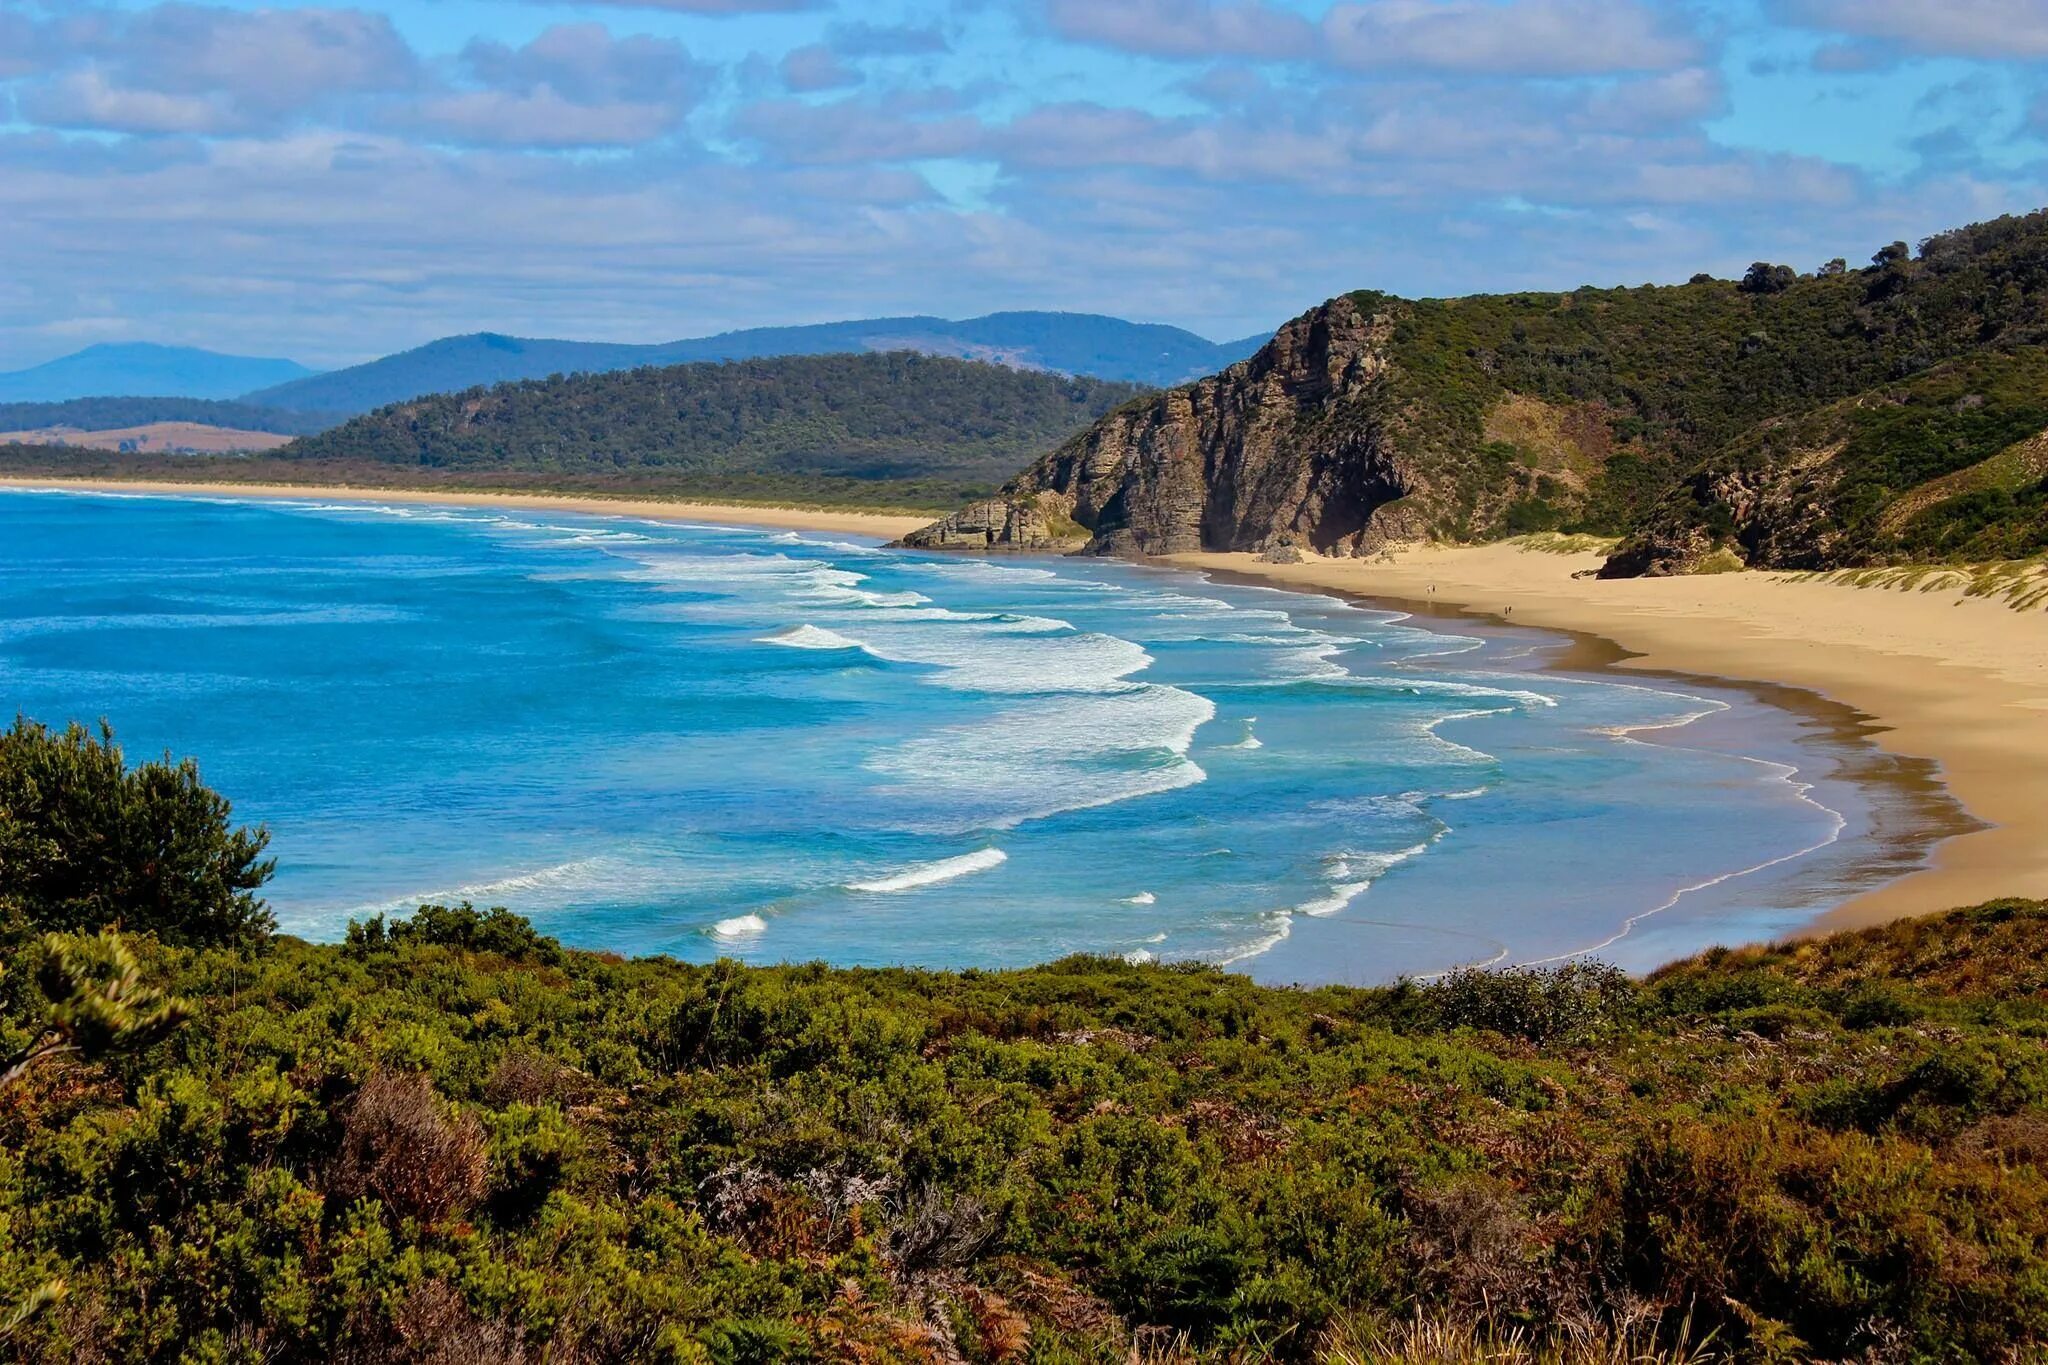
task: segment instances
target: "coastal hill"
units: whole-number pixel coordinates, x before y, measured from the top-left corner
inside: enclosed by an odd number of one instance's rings
[[[1626,536],[1607,573],[1675,573],[1719,565],[1812,568],[1923,558],[2000,557],[2048,551],[2048,474],[2041,441],[2048,419],[2048,211],[1939,234],[1914,252],[1896,242],[1859,269],[1835,260],[1808,274],[1761,262],[1740,282],[1697,276],[1690,284],[1409,301],[1369,291],[1337,297],[1287,324],[1255,355],[1215,376],[1130,404],[1043,457],[1001,491],[909,538],[929,548],[1081,548],[1154,554],[1206,550],[1367,554],[1398,541],[1474,541],[1539,530],[1579,530]]]
[[[0,373],[0,403],[48,403],[100,395],[134,395],[226,400],[247,392],[311,376],[315,372],[290,360],[228,355],[194,348],[135,343],[96,345],[28,369]]]
[[[128,766],[110,739],[19,723],[0,735],[0,1036],[0,1300],[7,1360],[664,1361],[1276,1361],[2016,1361],[2041,1359],[2048,1318],[2048,904],[2017,899],[1811,942],[1706,954],[1638,980],[1590,963],[1537,972],[1469,972],[1381,989],[1274,990],[1217,969],[1077,957],[1022,971],[941,972],[699,964],[567,950],[512,913],[449,905],[363,919],[329,945],[277,935],[261,895],[271,852],[187,762]]]
[[[52,447],[82,447],[101,450],[185,454],[213,454],[271,450],[288,443],[289,437],[275,433],[187,422],[159,421],[125,427],[88,429],[61,425],[17,431],[0,431],[0,444],[25,444]]]
[[[658,344],[636,345],[519,338],[487,333],[445,338],[399,354],[246,395],[250,403],[310,411],[360,413],[427,394],[459,391],[504,382],[655,366],[805,355],[905,351],[1156,386],[1177,383],[1224,368],[1255,351],[1265,335],[1217,344],[1178,328],[1088,314],[1010,311],[957,322],[923,315],[802,326],[759,328]]]
[[[815,499],[932,507],[993,486],[1032,455],[1143,392],[1138,386],[902,352],[791,357],[640,369],[503,384],[398,403],[283,447],[264,461],[179,465],[181,474],[307,481],[507,481],[551,487]]]
[[[0,432],[28,432],[55,428],[94,432],[164,423],[174,423],[289,436],[304,435],[323,430],[343,420],[339,415],[305,413],[222,400],[162,396],[154,397],[91,397],[49,402],[0,402]]]

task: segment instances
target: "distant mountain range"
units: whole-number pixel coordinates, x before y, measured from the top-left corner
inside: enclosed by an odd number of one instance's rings
[[[0,403],[52,403],[79,398],[115,395],[225,400],[255,390],[305,378],[316,372],[291,360],[228,355],[194,348],[135,343],[97,345],[28,369],[0,373]]]
[[[1217,344],[1180,328],[1077,313],[1007,312],[961,321],[922,316],[872,319],[807,326],[760,328],[658,344],[638,345],[520,338],[484,333],[445,338],[397,355],[244,394],[246,402],[307,412],[361,413],[430,394],[454,392],[511,381],[689,363],[844,353],[907,351],[1156,386],[1174,384],[1219,370],[1251,354],[1265,341],[1265,335]]]

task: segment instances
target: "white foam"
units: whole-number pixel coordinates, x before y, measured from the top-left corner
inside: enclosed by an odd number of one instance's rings
[[[754,937],[765,933],[767,926],[765,920],[758,915],[751,913],[718,921],[712,928],[711,935],[723,939],[737,939]]]
[[[1545,694],[1528,690],[1459,682],[1451,680],[1367,675],[1347,675],[1346,682],[1389,689],[1416,695],[1433,695],[1510,700],[1524,706],[1549,708],[1557,705],[1557,699]]]
[[[855,650],[865,648],[863,642],[811,624],[801,624],[758,638],[756,642],[806,650]]]
[[[1429,842],[1390,852],[1344,853],[1325,860],[1325,871],[1332,881],[1324,894],[1294,907],[1293,912],[1313,917],[1324,917],[1338,913],[1346,908],[1392,868],[1427,851]]]
[[[849,891],[882,894],[896,893],[945,882],[991,869],[1007,861],[1007,854],[1000,848],[984,848],[973,853],[913,866],[875,880],[846,884]]]
[[[1151,905],[1156,902],[1156,896],[1148,891],[1143,891],[1121,899],[1121,903],[1140,906]]]
[[[1296,912],[1313,917],[1323,917],[1338,913],[1346,908],[1361,894],[1369,888],[1371,881],[1355,881],[1332,884],[1324,896],[1302,903],[1295,907]]]
[[[1256,717],[1246,717],[1244,723],[1244,735],[1237,743],[1217,746],[1228,750],[1251,751],[1263,748],[1263,742],[1257,738],[1254,732]]]
[[[900,781],[904,792],[937,809],[921,827],[935,832],[1012,827],[1028,820],[1122,801],[1202,782],[1207,772],[1187,757],[1197,730],[1216,714],[1212,701],[1177,687],[1127,683],[1116,690],[1019,702],[1002,707],[987,719],[943,728],[872,753],[864,767]]]
[[[369,914],[404,914],[423,904],[451,904],[462,901],[487,905],[506,904],[523,912],[559,909],[593,897],[640,895],[656,884],[658,873],[634,860],[615,856],[596,856],[476,883],[418,891],[381,900],[344,906],[321,912],[337,922]]]

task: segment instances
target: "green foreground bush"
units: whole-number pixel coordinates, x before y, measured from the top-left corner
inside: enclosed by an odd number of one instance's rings
[[[184,999],[190,1021],[147,1051],[40,1067],[0,1095],[0,1292],[16,1303],[57,1279],[69,1293],[14,1328],[6,1349],[21,1359],[548,1359],[552,1360],[1121,1359],[1134,1345],[1298,1360],[1422,1312],[1522,1339],[1644,1325],[1747,1358],[2013,1360],[2048,1337],[2047,906],[2007,901],[1934,921],[1793,948],[1710,955],[1638,984],[1588,978],[1588,1007],[1562,1011],[1555,986],[1475,1000],[1470,985],[1280,992],[1220,972],[1084,959],[991,974],[701,966],[564,951],[458,906],[335,946],[276,939],[262,952],[138,942],[149,978]],[[14,1018],[6,1042],[26,1047],[36,1023]]]
[[[2048,903],[2009,901],[1823,941],[1702,956],[1637,982],[1603,969],[1451,978],[1378,990],[1273,990],[1216,970],[1082,958],[999,973],[695,965],[562,949],[515,915],[456,905],[354,927],[343,944],[47,937],[20,905],[10,922],[0,1052],[37,1061],[0,1082],[0,1357],[31,1361],[1114,1361],[1187,1357],[1293,1360],[2035,1360],[2048,1337]],[[0,902],[42,882],[0,863]]]

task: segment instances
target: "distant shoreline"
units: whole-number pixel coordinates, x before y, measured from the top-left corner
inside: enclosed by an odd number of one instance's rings
[[[485,490],[394,488],[336,484],[238,483],[223,481],[172,481],[41,476],[0,476],[0,489],[100,492],[277,499],[313,498],[422,504],[520,507],[535,510],[585,512],[666,520],[873,535],[893,540],[930,522],[931,515],[791,506],[691,501],[639,495],[621,497]]]
[[[1814,933],[1853,928],[2008,896],[2048,895],[2048,613],[2015,611],[2001,601],[1793,579],[1759,572],[1662,579],[1600,580],[1574,576],[1599,564],[1597,554],[1549,554],[1499,543],[1480,547],[1411,549],[1384,560],[1310,559],[1298,564],[1269,564],[1250,554],[1184,553],[1157,561],[1295,589],[1332,591],[1395,603],[1426,603],[1520,625],[1591,635],[1613,642],[1624,653],[1611,667],[1684,673],[1803,689],[1842,703],[1869,719],[1868,738],[1887,752],[1934,761],[1949,793],[1988,828],[1952,835],[1937,846],[1929,866],[1846,901],[1813,923]]]

